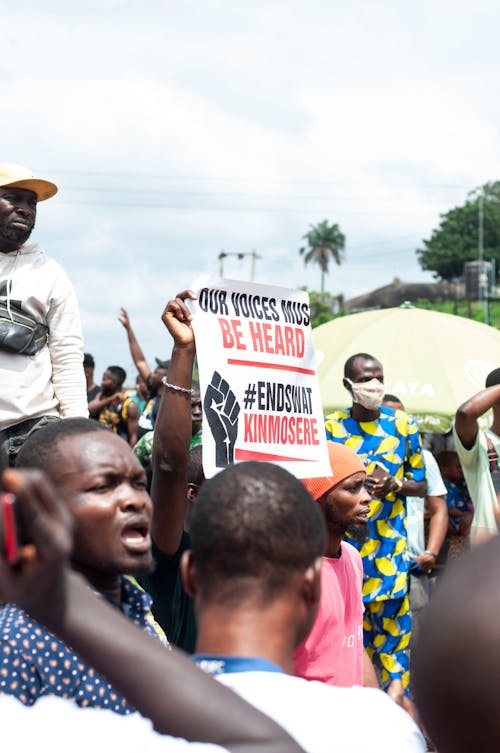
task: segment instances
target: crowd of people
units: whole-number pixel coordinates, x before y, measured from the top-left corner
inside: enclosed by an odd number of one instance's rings
[[[500,368],[489,374],[485,389],[459,407],[447,448],[434,456],[398,397],[385,393],[383,364],[370,353],[354,353],[345,364],[343,379],[348,406],[324,418],[331,475],[299,479],[273,463],[241,462],[205,480],[202,459],[202,400],[199,383],[193,381],[196,347],[186,290],[167,303],[162,318],[173,345],[170,357],[150,369],[125,309],[119,315],[137,372],[133,388],[125,389],[127,375],[121,365],[107,365],[97,385],[94,357],[84,352],[76,297],[63,269],[29,241],[39,203],[57,192],[55,184],[34,177],[25,167],[0,164],[0,324],[0,455],[3,471],[0,528],[0,703],[4,739],[14,739],[21,727],[41,750],[62,751],[71,733],[72,748],[104,750],[116,742],[123,751],[199,748],[206,750],[406,753],[429,750],[445,753],[499,749],[500,737],[495,709],[500,634],[490,613],[495,602],[493,580],[500,568],[496,539],[500,488]],[[492,429],[479,429],[478,419],[492,408]]]

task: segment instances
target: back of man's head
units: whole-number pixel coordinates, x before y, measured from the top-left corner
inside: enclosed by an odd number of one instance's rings
[[[95,362],[93,357],[92,354],[88,353],[84,353],[83,362],[83,366],[86,368],[94,369],[95,367]]]
[[[418,705],[426,728],[440,753],[497,753],[500,749],[500,715],[498,711],[498,700],[500,693],[500,615],[500,545],[496,537],[455,563],[444,577],[427,609],[416,654],[415,677]]]
[[[267,604],[286,588],[295,574],[306,570],[323,554],[326,543],[324,522],[318,507],[300,481],[283,469],[270,463],[246,462],[229,467],[203,484],[193,508],[190,526],[193,554],[197,569],[198,593],[205,603],[210,602],[226,606],[239,602],[250,601]]]
[[[96,421],[89,419],[77,417],[50,422],[42,428],[30,435],[18,453],[16,460],[16,467],[37,468],[45,471],[56,485],[62,468],[65,466],[63,443],[66,438],[103,431],[111,433],[106,427]]]
[[[500,384],[500,368],[496,368],[488,374],[485,384],[486,388]]]

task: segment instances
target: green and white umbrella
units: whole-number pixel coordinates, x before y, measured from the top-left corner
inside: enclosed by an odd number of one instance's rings
[[[339,318],[313,329],[313,338],[319,361],[318,371],[324,414],[351,405],[351,397],[342,384],[344,362],[357,352],[367,352],[380,360],[384,368],[386,392],[397,395],[411,414],[416,418],[422,431],[445,432],[449,430],[457,407],[476,392],[484,388],[485,377],[493,369],[500,366],[500,332],[494,328],[462,317],[411,307],[403,307],[370,311]]]

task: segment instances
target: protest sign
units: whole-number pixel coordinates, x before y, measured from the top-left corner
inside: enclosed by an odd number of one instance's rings
[[[198,301],[187,301],[193,316],[192,325],[195,333],[203,408],[203,464],[206,477],[210,477],[230,463],[247,460],[272,461],[284,467],[299,478],[332,475],[328,460],[322,411],[311,332],[308,296],[306,292],[271,286],[228,280],[219,280],[193,291],[198,295]]]

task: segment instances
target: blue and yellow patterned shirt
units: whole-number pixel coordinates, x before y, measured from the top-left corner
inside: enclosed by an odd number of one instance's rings
[[[15,605],[7,604],[0,611],[0,693],[13,695],[26,705],[32,705],[42,695],[55,695],[72,700],[82,707],[88,706],[106,708],[119,714],[129,714],[135,710],[111,684],[62,641]],[[147,632],[166,643],[164,633],[154,621],[151,614],[151,598],[128,578],[122,577],[122,610],[126,616]]]
[[[425,480],[425,463],[423,458],[421,442],[416,422],[404,412],[381,406],[379,419],[368,422],[358,422],[352,418],[350,408],[332,413],[324,420],[328,440],[345,444],[354,449],[364,462],[368,475],[373,470],[376,460],[387,468],[390,475],[402,480],[409,479],[418,482]],[[407,579],[410,559],[407,550],[406,513],[406,498],[391,491],[383,500],[372,500],[368,526],[368,538],[361,546],[348,536],[349,541],[360,550],[364,569],[363,600],[369,602],[404,597],[407,592]]]

